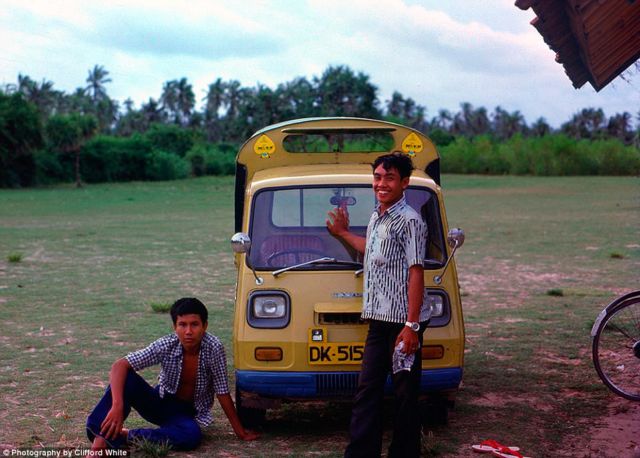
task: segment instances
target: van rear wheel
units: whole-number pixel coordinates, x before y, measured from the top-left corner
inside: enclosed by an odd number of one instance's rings
[[[266,409],[247,407],[243,405],[240,391],[236,387],[236,409],[240,420],[243,426],[250,429],[259,427],[263,425],[266,418]]]
[[[421,422],[423,427],[432,426],[442,426],[447,425],[450,403],[443,399],[435,399],[427,401],[420,401]]]

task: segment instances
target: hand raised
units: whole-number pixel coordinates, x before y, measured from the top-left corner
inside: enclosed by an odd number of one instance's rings
[[[326,222],[328,230],[332,235],[336,236],[340,236],[345,233],[349,231],[349,216],[347,210],[341,207],[328,212],[328,218]]]

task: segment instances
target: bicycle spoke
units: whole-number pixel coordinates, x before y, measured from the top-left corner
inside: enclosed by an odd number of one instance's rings
[[[594,364],[599,376],[612,391],[628,399],[640,400],[640,360],[634,352],[634,346],[640,339],[640,293],[639,296],[626,301],[609,312],[601,324],[594,338],[593,347]]]

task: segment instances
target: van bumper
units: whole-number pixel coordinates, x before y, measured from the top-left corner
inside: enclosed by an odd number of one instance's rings
[[[359,372],[292,372],[258,371],[236,370],[236,386],[238,390],[272,398],[304,398],[308,399],[352,396],[356,392]],[[421,380],[421,393],[425,394],[446,390],[458,389],[462,377],[462,367],[423,370]],[[392,384],[390,375],[386,381],[385,392],[392,393]]]

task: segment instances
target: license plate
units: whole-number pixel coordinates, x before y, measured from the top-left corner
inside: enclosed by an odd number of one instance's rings
[[[361,343],[342,343],[310,343],[308,349],[308,361],[310,365],[347,364],[361,364],[365,346]]]

